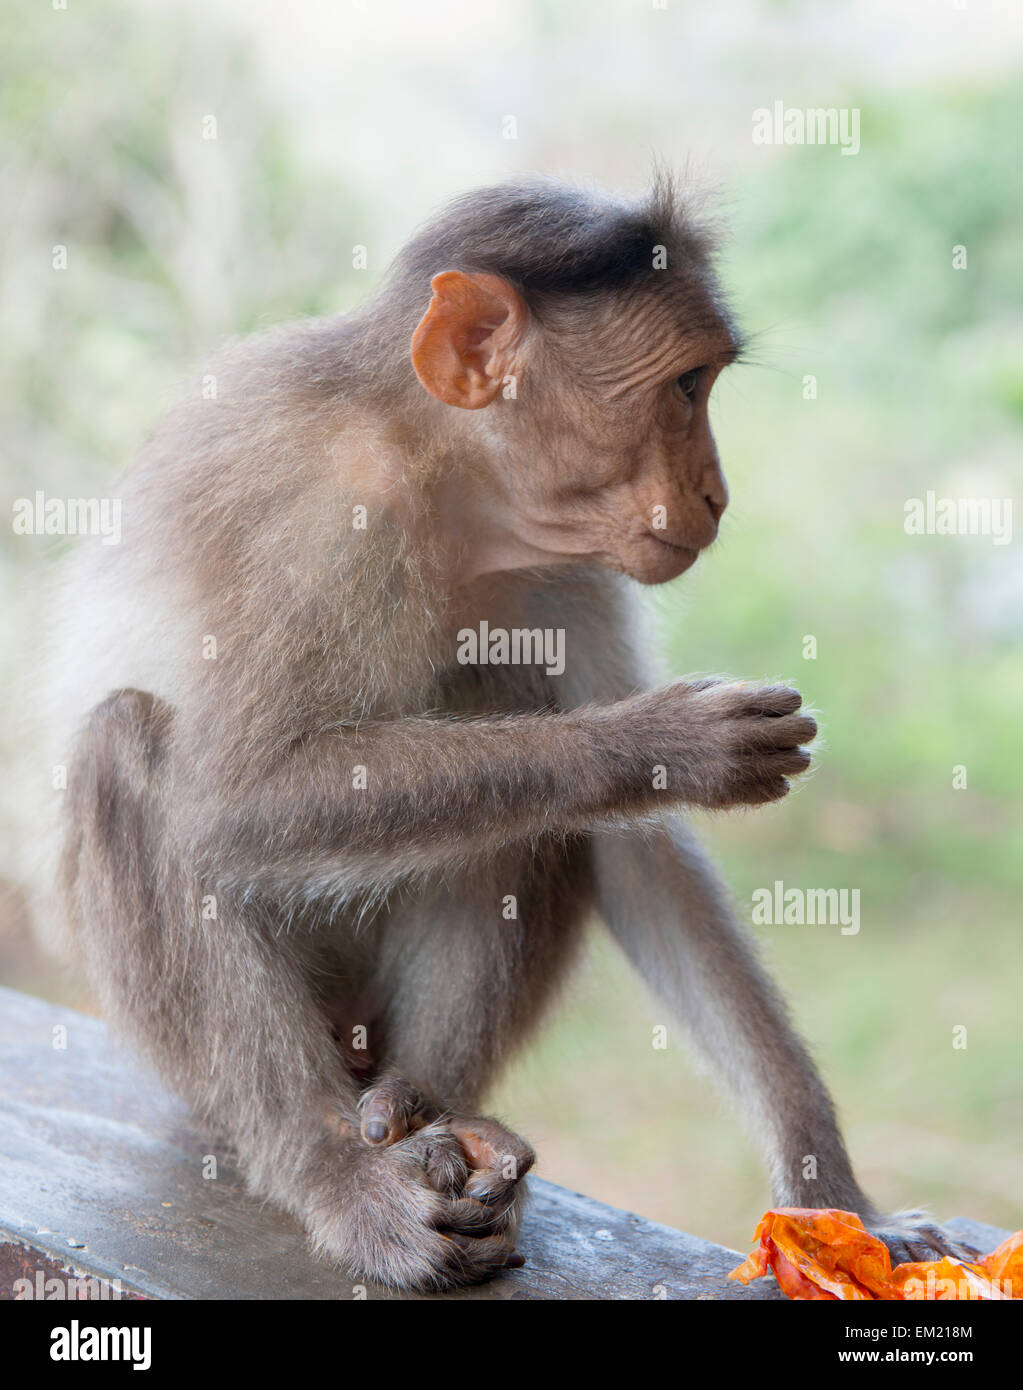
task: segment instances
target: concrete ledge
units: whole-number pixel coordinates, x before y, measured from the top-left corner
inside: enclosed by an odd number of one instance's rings
[[[97,1280],[71,1296],[107,1297],[114,1279],[126,1294],[161,1299],[397,1299],[403,1297],[373,1285],[360,1285],[309,1253],[304,1232],[294,1220],[248,1196],[236,1172],[219,1159],[216,1180],[203,1179],[203,1158],[217,1149],[195,1132],[185,1108],[92,1017],[0,988],[0,1299],[9,1298],[16,1278],[44,1281],[66,1274]],[[747,1290],[726,1280],[742,1255],[533,1178],[532,1200],[519,1245],[527,1265],[479,1288],[434,1297],[449,1300],[725,1299],[746,1302],[783,1297],[771,1278]],[[949,1224],[982,1249],[992,1249],[1006,1233],[962,1220]]]

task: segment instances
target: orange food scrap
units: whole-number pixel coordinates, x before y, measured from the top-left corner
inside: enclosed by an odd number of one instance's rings
[[[952,1257],[892,1266],[889,1251],[881,1240],[869,1233],[856,1215],[842,1210],[774,1209],[764,1214],[754,1234],[760,1245],[729,1277],[746,1284],[772,1270],[779,1284],[790,1300],[967,1300],[1023,1299],[1023,1230],[1010,1237],[992,1253],[972,1264]]]

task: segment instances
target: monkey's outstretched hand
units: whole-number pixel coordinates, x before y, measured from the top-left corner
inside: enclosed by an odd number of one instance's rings
[[[810,756],[803,745],[813,740],[818,729],[814,718],[801,710],[802,696],[791,687],[719,680],[682,681],[624,702],[629,708],[629,728],[650,760],[663,766],[667,793],[687,803],[713,809],[762,804],[781,799],[790,789],[789,779],[810,767]]]
[[[1023,1298],[1023,1231],[1010,1237],[990,1255],[972,1260],[950,1251],[935,1259],[920,1255],[914,1261],[893,1266],[889,1243],[870,1233],[856,1214],[838,1210],[779,1208],[766,1213],[755,1230],[759,1246],[729,1277],[746,1284],[772,1270],[785,1294],[793,1300],[982,1300]],[[948,1243],[931,1227],[927,1243],[936,1248]]]

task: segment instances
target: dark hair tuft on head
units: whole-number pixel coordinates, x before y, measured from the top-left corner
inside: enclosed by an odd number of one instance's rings
[[[528,297],[607,291],[637,285],[655,274],[655,250],[666,246],[672,265],[680,255],[704,263],[708,257],[710,242],[705,228],[687,214],[674,179],[660,172],[648,197],[633,203],[538,177],[475,190],[458,197],[409,242],[392,269],[392,279],[406,288],[417,280],[426,288],[433,276],[447,269],[492,273],[506,278]]]

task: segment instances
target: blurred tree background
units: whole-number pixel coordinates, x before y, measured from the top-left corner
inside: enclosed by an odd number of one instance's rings
[[[1023,731],[1023,579],[1018,548],[980,536],[907,536],[904,502],[926,496],[1019,498],[1023,368],[1023,163],[1023,17],[1008,4],[866,3],[841,13],[823,0],[737,0],[712,12],[677,0],[541,0],[479,11],[465,3],[149,4],[68,0],[67,10],[15,2],[0,20],[0,175],[6,219],[0,242],[0,416],[6,497],[104,494],[190,366],[227,336],[296,315],[342,311],[365,296],[410,228],[454,191],[531,168],[639,191],[655,154],[720,186],[730,226],[724,276],[752,338],[751,363],[731,370],[716,389],[715,423],[734,498],[718,546],[685,578],[654,595],[669,669],[789,678],[821,712],[825,740],[816,777],[782,806],[703,824],[748,921],[754,889],[771,885],[860,888],[860,934],[823,926],[754,928],[835,1090],[862,1179],[879,1201],[1023,1226],[1019,1013]],[[541,1040],[513,1068],[493,1104],[537,1143],[544,1175],[647,1215],[743,1248],[768,1196],[753,1147],[681,1052],[681,1030],[648,1000],[598,933],[588,964]],[[10,817],[6,810],[0,982],[89,1007],[82,985],[39,956],[28,939]],[[789,107],[859,107],[862,148],[754,146],[751,113],[780,99]],[[54,541],[11,534],[0,532],[4,601],[0,669],[8,681],[31,655],[17,636],[27,611],[22,586],[48,562]],[[668,1024],[670,1048],[654,1049],[652,1028]],[[53,246],[67,246],[67,270],[53,269]],[[953,1050],[954,1026],[968,1028],[968,1048]],[[953,269],[954,246],[967,247],[968,269]],[[967,767],[968,788],[953,790],[954,766]],[[353,269],[355,246],[367,247],[368,269]]]

